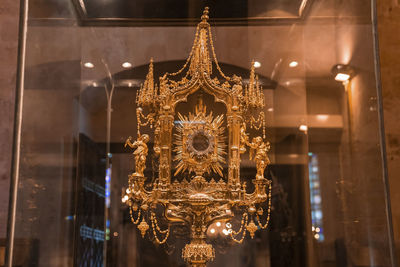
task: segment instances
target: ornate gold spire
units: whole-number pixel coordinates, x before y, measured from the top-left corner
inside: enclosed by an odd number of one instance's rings
[[[139,105],[143,105],[144,106],[153,104],[155,96],[156,98],[157,96],[157,91],[155,90],[153,72],[153,58],[150,59],[149,70],[145,80],[144,85],[142,85],[139,91],[138,96],[137,104]]]
[[[201,17],[203,23],[206,23],[207,22],[209,18],[208,13],[209,15],[209,7],[205,7],[204,12],[203,10],[203,15]]]
[[[249,81],[246,86],[242,86],[242,78],[235,75],[231,77],[224,74],[220,66],[215,53],[211,29],[208,20],[209,8],[205,7],[201,20],[196,29],[195,39],[190,53],[184,66],[176,72],[172,73],[165,73],[160,79],[159,92],[154,82],[153,73],[153,59],[149,65],[149,73],[147,74],[145,82],[139,93],[138,104],[145,106],[152,106],[160,104],[170,95],[174,92],[183,91],[198,83],[207,84],[208,91],[218,91],[217,97],[228,94],[236,86],[235,90],[237,94],[246,96],[238,99],[240,107],[244,109],[255,108],[264,108],[264,97],[262,88],[259,83],[258,78],[255,72],[254,61],[252,61]],[[218,72],[213,73],[213,61]],[[219,99],[224,103],[225,99]]]

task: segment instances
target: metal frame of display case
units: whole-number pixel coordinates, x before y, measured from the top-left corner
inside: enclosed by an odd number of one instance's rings
[[[15,231],[17,204],[19,177],[19,172],[21,141],[22,113],[23,109],[24,89],[25,57],[28,21],[28,6],[29,0],[20,0],[20,11],[18,59],[18,67],[16,81],[16,92],[14,124],[14,132],[12,162],[10,189],[10,196],[8,218],[6,255],[5,266],[9,267],[13,267],[13,260],[15,240]],[[380,145],[381,145],[382,177],[384,183],[385,207],[387,220],[391,261],[393,267],[397,267],[395,256],[390,202],[387,166],[383,117],[382,94],[380,76],[379,53],[377,25],[376,0],[371,0],[372,12],[372,22],[375,62],[375,71],[377,95],[379,123]],[[157,26],[161,25],[168,26],[195,25],[195,20],[191,21],[185,20],[184,22],[177,20],[170,20],[167,25],[164,21],[153,21],[148,23],[144,21],[126,20],[108,20],[106,19],[92,20],[82,17],[78,18],[80,26]],[[227,20],[211,21],[217,25],[230,25],[234,26],[241,25],[260,25],[275,24],[279,19],[280,23],[287,21],[291,23],[302,20],[304,15],[307,11],[307,7],[302,15],[295,19],[291,18],[267,19],[242,20],[232,21]]]
[[[92,17],[88,16],[85,5],[84,0],[71,0],[74,5],[78,20],[79,26],[110,26],[119,27],[124,26],[133,27],[160,26],[196,26],[198,21],[196,17],[190,18],[179,18],[175,19],[169,18],[154,18],[150,19],[136,18],[132,18]],[[260,26],[265,25],[278,24],[297,23],[303,21],[306,17],[314,0],[302,0],[298,8],[298,14],[293,16],[275,16],[267,17],[267,16],[235,18],[213,18],[209,22],[216,26],[228,26],[255,25]]]

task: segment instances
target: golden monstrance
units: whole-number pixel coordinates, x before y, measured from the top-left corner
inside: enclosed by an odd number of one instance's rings
[[[145,82],[138,91],[136,101],[138,135],[137,140],[128,139],[125,144],[134,149],[135,172],[129,175],[129,187],[126,194],[132,221],[139,229],[144,238],[147,232],[159,244],[165,243],[170,235],[171,227],[184,226],[190,230],[190,242],[182,249],[182,256],[189,266],[204,266],[215,257],[214,247],[206,242],[207,232],[210,225],[218,222],[230,226],[225,233],[235,242],[242,243],[248,231],[252,238],[258,228],[266,229],[270,220],[271,200],[271,181],[264,177],[264,171],[270,161],[267,154],[270,148],[269,142],[265,141],[264,95],[252,64],[248,83],[244,84],[241,77],[225,75],[220,68],[215,54],[208,13],[208,8],[205,8],[201,21],[197,26],[194,43],[188,59],[182,68],[174,73],[165,73],[156,85],[153,76],[153,62],[151,61]],[[246,190],[246,183],[241,179],[240,172],[241,156],[245,153],[249,147],[249,158],[255,162],[257,173],[250,186]],[[159,166],[156,179],[151,180],[144,176],[149,149],[148,143],[151,139]],[[196,105],[190,106],[188,114],[183,112],[189,109],[178,109],[179,105],[186,103],[192,97],[196,97]],[[246,128],[262,131],[262,135],[250,138]],[[241,218],[241,225],[234,231],[231,221],[235,216]],[[140,129],[144,126],[149,126],[152,134],[141,134]],[[208,106],[202,96],[211,96],[213,104]],[[216,112],[215,105],[223,105],[223,112]],[[253,192],[248,194],[249,188],[254,188]]]

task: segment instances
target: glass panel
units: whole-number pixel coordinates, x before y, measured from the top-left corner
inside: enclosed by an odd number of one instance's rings
[[[232,241],[229,231],[239,229],[241,217],[218,221],[208,227],[206,241],[215,247],[215,259],[207,266],[393,266],[386,210],[379,131],[375,66],[370,4],[360,0],[274,1],[251,0],[214,2],[208,1],[212,39],[219,65],[226,74],[241,76],[244,85],[249,84],[252,61],[264,94],[266,130],[266,140],[271,143],[270,162],[264,176],[272,181],[272,207],[270,224],[266,230],[258,229],[253,239],[248,235],[240,245]],[[173,226],[166,245],[155,245],[152,224],[145,237],[130,220],[136,220],[137,212],[131,217],[127,202],[128,176],[135,171],[133,150],[126,146],[127,137],[138,138],[137,96],[140,86],[145,82],[150,59],[154,60],[154,80],[158,85],[161,74],[177,72],[186,63],[195,37],[196,28],[205,5],[203,1],[153,1],[31,0],[29,4],[26,52],[23,56],[26,60],[21,143],[15,239],[11,266],[183,266],[182,249],[190,240],[190,227]],[[149,134],[147,159],[144,164],[148,184],[156,183],[160,175],[154,131],[148,124],[142,127],[141,134]],[[211,149],[217,136],[199,130],[187,144],[200,157]],[[257,173],[256,163],[249,157],[250,147],[241,158],[240,170],[242,182],[247,181],[247,193],[255,189],[252,182]],[[226,105],[214,102],[212,95],[202,92],[203,103],[215,116],[227,113]],[[196,93],[177,106],[177,111],[186,116],[193,111],[200,93]],[[206,179],[227,180],[230,167],[226,162],[221,164],[222,175],[208,175]],[[173,133],[177,134],[183,118],[176,115],[173,122]],[[249,141],[263,132],[248,126]],[[161,231],[167,227],[162,212],[157,210]],[[221,135],[229,137],[228,121],[223,121]],[[192,178],[186,173],[173,178],[180,182]],[[180,163],[173,162],[172,177]],[[264,217],[268,208],[267,203],[263,207]],[[140,120],[144,125],[146,113]],[[214,62],[213,71],[218,71]]]

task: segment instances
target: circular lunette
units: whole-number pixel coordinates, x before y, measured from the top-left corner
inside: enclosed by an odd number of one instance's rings
[[[201,129],[200,130],[196,130],[191,134],[188,137],[187,141],[187,145],[189,152],[194,153],[194,155],[198,156],[202,156],[207,154],[213,151],[214,145],[214,137],[205,131]]]

